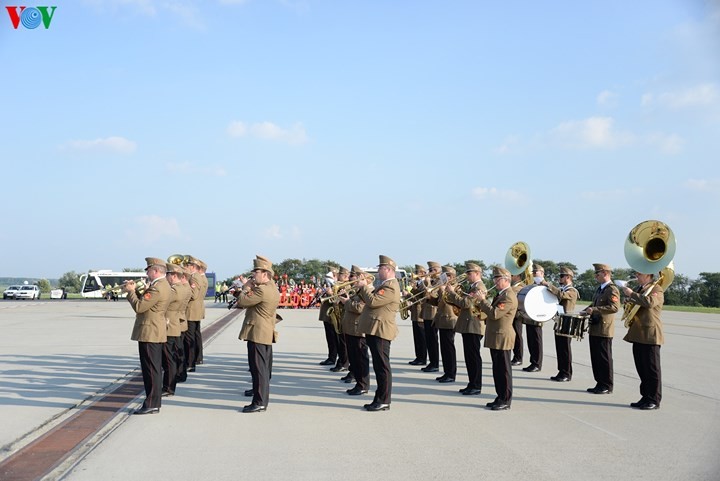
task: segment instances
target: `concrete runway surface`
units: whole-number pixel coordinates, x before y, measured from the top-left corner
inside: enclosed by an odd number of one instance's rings
[[[230,320],[224,305],[208,302],[204,328],[224,326],[205,343],[205,363],[163,403],[160,415],[132,416],[128,414],[143,401],[135,377],[139,372],[137,345],[129,339],[134,316],[126,301],[0,301],[0,480],[33,479],[87,481],[157,478],[177,480],[418,480],[484,479],[503,480],[574,480],[637,479],[660,480],[718,480],[720,471],[720,315],[664,312],[666,343],[662,348],[663,400],[659,411],[637,411],[628,406],[639,399],[639,382],[632,359],[631,344],[621,341],[626,329],[617,323],[614,342],[615,388],[613,395],[591,395],[584,390],[593,385],[587,340],[573,341],[574,377],[568,384],[548,380],[556,371],[552,326],[544,326],[544,364],[541,373],[526,373],[515,367],[512,410],[492,413],[483,406],[495,397],[488,349],[483,349],[483,394],[463,397],[458,392],[467,382],[460,335],[456,337],[458,376],[456,383],[438,384],[435,373],[425,373],[406,363],[413,359],[411,322],[398,319],[400,334],[392,344],[393,389],[391,411],[370,413],[361,408],[373,395],[347,396],[344,390],[352,386],[338,381],[344,373],[333,373],[317,363],[326,357],[325,339],[317,310],[281,310],[280,339],[275,346],[270,402],[266,413],[244,414],[238,412],[250,401],[241,394],[250,387],[245,344],[237,339],[243,315]],[[40,465],[32,447],[53,435],[67,442],[73,438],[69,420],[103,411],[107,419],[79,441],[54,450],[60,460],[38,476],[27,468]],[[124,398],[116,396],[112,408],[97,401],[118,387],[128,388]]]

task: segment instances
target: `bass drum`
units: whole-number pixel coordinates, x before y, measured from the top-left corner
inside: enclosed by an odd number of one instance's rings
[[[532,325],[539,325],[556,317],[559,302],[558,298],[548,290],[546,286],[536,285],[530,285],[523,288],[518,294],[518,311],[522,316],[524,323]]]

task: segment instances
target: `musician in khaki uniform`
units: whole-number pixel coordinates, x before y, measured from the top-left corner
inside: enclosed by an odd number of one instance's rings
[[[541,284],[547,287],[548,291],[554,295],[559,299],[559,303],[565,313],[569,314],[574,312],[579,294],[576,288],[572,285],[574,273],[570,268],[561,266],[559,276],[559,288],[551,284],[544,280]],[[549,378],[558,382],[569,382],[572,378],[572,360],[571,337],[559,335],[556,332],[554,337],[557,357],[558,374]]]
[[[623,288],[627,303],[641,306],[632,319],[624,340],[633,344],[633,356],[636,368],[641,381],[640,386],[641,400],[635,403],[631,403],[631,407],[643,410],[652,410],[659,409],[662,396],[660,349],[664,342],[663,327],[661,319],[661,313],[664,302],[664,295],[662,287],[656,284],[647,292],[653,282],[653,274],[637,273],[638,287],[635,291],[627,287]]]
[[[244,284],[241,292],[237,297],[236,308],[246,308],[244,321],[238,338],[247,341],[248,357],[248,362],[251,374],[253,395],[252,403],[243,408],[242,413],[253,413],[266,411],[269,399],[269,386],[272,357],[272,345],[277,339],[277,333],[275,329],[277,308],[279,303],[280,294],[273,279],[272,263],[267,258],[257,255],[253,262],[253,278]]]
[[[186,381],[187,377],[187,368],[185,347],[187,343],[186,339],[188,330],[187,313],[187,307],[191,299],[192,294],[192,290],[189,283],[189,279],[192,273],[187,267],[181,267],[182,271],[181,282],[176,288],[182,299],[182,303],[179,309],[179,316],[181,336],[180,342],[178,345],[178,363],[177,382],[182,383]]]
[[[482,346],[481,342],[486,330],[485,324],[486,314],[475,310],[474,296],[476,292],[481,291],[487,292],[486,288],[482,281],[482,268],[477,264],[469,262],[465,264],[467,278],[470,283],[470,287],[467,294],[457,290],[447,290],[446,295],[449,303],[460,308],[460,310],[455,327],[455,331],[461,334],[463,342],[463,351],[468,373],[468,385],[458,391],[464,395],[477,395],[481,393],[482,383],[482,360],[480,352]]]
[[[454,382],[457,372],[457,365],[456,350],[454,342],[455,334],[455,325],[457,321],[454,306],[446,302],[444,294],[447,290],[453,290],[456,286],[455,280],[456,276],[456,272],[454,268],[446,265],[442,267],[442,271],[447,277],[447,283],[441,286],[430,294],[428,298],[429,303],[437,306],[437,311],[433,322],[438,331],[443,369],[443,375],[436,378],[436,382],[447,383]]]
[[[142,407],[133,414],[158,414],[161,404],[162,372],[162,359],[163,345],[166,341],[167,337],[166,319],[165,315],[171,296],[170,287],[165,277],[166,271],[166,263],[161,259],[148,257],[144,259],[147,263],[146,272],[150,283],[142,294],[135,291],[135,282],[131,280],[124,284],[123,289],[127,294],[127,299],[136,314],[131,340],[138,341],[139,355],[146,397]]]
[[[367,343],[372,355],[373,366],[377,384],[377,388],[373,402],[363,406],[367,411],[384,411],[390,408],[392,384],[392,377],[389,357],[391,341],[397,336],[398,331],[395,318],[400,306],[401,289],[395,276],[396,264],[392,259],[383,255],[379,255],[378,276],[381,283],[374,289],[364,277],[358,281],[359,295],[365,304],[359,319],[360,332],[365,334]]]
[[[524,350],[523,331],[522,329],[523,325],[523,317],[520,311],[518,310],[513,321],[513,327],[515,334],[515,339],[513,349],[513,355],[511,361],[511,366],[521,365],[523,361]],[[517,296],[521,290],[525,287],[524,276],[523,274],[511,275],[511,288]]]
[[[323,301],[320,306],[318,320],[323,322],[323,326],[325,334],[326,342],[328,349],[328,356],[325,360],[320,362],[319,365],[335,365],[338,355],[338,335],[328,315],[328,311],[331,306],[330,301]],[[332,287],[335,283],[338,272],[337,268],[331,267],[325,277],[325,280],[320,288],[319,292],[323,293],[321,297],[326,297],[332,295],[333,291]]]
[[[203,281],[206,277],[200,272],[200,265],[198,260],[192,256],[188,256],[187,268],[191,273],[190,278],[188,280],[191,291],[191,296],[186,311],[186,315],[188,328],[185,334],[184,340],[185,354],[185,364],[187,372],[195,372],[198,355],[198,338],[202,344],[200,329],[200,322],[204,315],[204,299],[205,291]]]
[[[439,351],[438,328],[432,323],[437,313],[437,307],[426,301],[421,302],[422,308],[420,316],[423,320],[423,324],[425,335],[426,346],[428,353],[428,365],[420,369],[425,372],[439,372]],[[432,261],[427,261],[429,274],[418,288],[418,292],[425,292],[439,282],[439,277],[441,273],[441,266],[438,262]]]
[[[334,367],[329,370],[333,372],[343,372],[347,370],[349,365],[348,352],[345,338],[343,334],[341,323],[344,314],[343,307],[338,301],[333,304],[336,310],[335,315],[339,317],[336,319],[337,323],[333,322],[333,327],[336,328],[335,334],[337,337],[337,361]],[[345,283],[349,280],[350,272],[347,268],[341,266],[338,270],[338,283]],[[343,288],[343,292],[348,289]]]
[[[356,293],[352,296],[346,295],[342,296],[338,299],[344,306],[344,314],[341,323],[347,347],[349,362],[349,374],[342,379],[345,383],[357,382],[354,387],[345,391],[349,395],[359,395],[367,393],[369,388],[369,352],[365,336],[360,329],[359,319],[365,305],[357,290],[357,284],[355,284]],[[355,281],[365,277],[366,273],[357,266],[353,265],[350,272],[350,280]]]
[[[586,390],[593,394],[611,394],[614,387],[613,371],[612,342],[614,331],[614,318],[620,307],[619,290],[612,282],[611,275],[611,269],[607,264],[595,263],[594,267],[596,280],[601,284],[594,295],[591,306],[581,311],[590,315],[589,342],[593,374],[597,385]]]
[[[530,364],[522,369],[525,372],[538,372],[542,370],[543,354],[543,323],[537,322],[531,319],[527,316],[523,316],[522,321],[525,325]],[[539,264],[532,265],[532,274],[536,284],[541,284],[544,280],[544,268]]]
[[[510,353],[513,348],[515,339],[515,332],[513,328],[513,322],[518,306],[517,296],[510,286],[511,274],[507,269],[495,266],[493,270],[493,280],[497,293],[491,302],[487,301],[485,292],[478,290],[473,295],[476,299],[476,305],[486,316],[486,328],[485,347],[490,349],[492,362],[493,376],[497,397],[493,402],[487,403],[487,407],[495,411],[510,409],[512,398],[512,373],[510,359]]]
[[[425,365],[427,361],[427,348],[425,336],[424,320],[421,316],[422,310],[422,302],[418,302],[409,309],[412,326],[413,338],[414,345],[415,359],[407,363],[411,365]],[[413,284],[413,288],[408,297],[417,294],[418,289],[422,289],[424,281],[422,277],[427,275],[427,271],[423,265],[415,264],[414,274],[419,277]]]
[[[170,300],[166,311],[167,327],[167,340],[164,346],[162,363],[163,373],[162,396],[174,396],[176,387],[179,361],[181,359],[179,347],[182,343],[180,321],[180,310],[185,308],[184,292],[181,279],[184,275],[182,267],[176,264],[170,263],[166,263],[166,278],[171,288],[170,293]]]
[[[200,303],[201,309],[201,314],[200,321],[204,320],[206,313],[204,300],[205,300],[209,286],[209,282],[206,274],[208,265],[206,263],[196,258],[198,269],[198,274],[197,279],[201,285],[200,290],[202,302]],[[195,360],[195,364],[204,364],[202,331],[199,323],[195,333],[195,345],[196,349]]]

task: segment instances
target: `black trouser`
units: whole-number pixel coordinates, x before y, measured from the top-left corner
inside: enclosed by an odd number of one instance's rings
[[[513,328],[515,332],[515,340],[513,350],[513,356],[512,361],[522,362],[524,352],[523,341],[522,325],[522,320],[520,316],[515,316],[513,323]]]
[[[510,355],[511,350],[502,350],[490,349],[492,362],[493,378],[498,402],[510,405],[512,397],[512,373]]]
[[[571,344],[572,338],[565,336],[555,335],[555,342],[557,358],[558,376],[563,377],[572,378],[572,355]]]
[[[660,345],[651,345],[647,344],[633,343],[633,355],[637,372],[640,378],[640,392],[643,399],[644,400],[660,405],[662,397],[661,365],[660,360]]]
[[[193,362],[193,366],[198,363],[202,364],[204,362],[203,349],[203,343],[201,326],[200,321],[197,321],[197,328],[195,331],[195,358]]]
[[[443,369],[445,376],[455,379],[457,370],[456,350],[454,342],[455,334],[454,329],[448,329],[440,328],[439,333],[440,348],[442,359]]]
[[[197,344],[198,336],[196,332],[200,330],[200,321],[187,321],[188,325],[188,329],[184,334],[185,362],[186,368],[195,368],[198,354],[197,350],[198,348]]]
[[[612,391],[614,386],[613,377],[612,339],[612,338],[589,335],[589,340],[591,360],[593,374],[597,387]]]
[[[439,368],[439,358],[438,335],[438,329],[433,326],[433,321],[426,319],[424,322],[424,328],[426,344],[428,355],[428,366]]]
[[[348,350],[349,360],[349,371],[355,379],[357,387],[364,390],[369,390],[369,355],[366,340],[364,337],[350,335],[346,335],[346,342]]]
[[[162,355],[164,343],[138,342],[139,357],[146,397],[142,407],[149,409],[156,408],[160,408],[161,404],[162,374]]]
[[[542,368],[543,354],[543,346],[542,325],[537,326],[526,324],[526,333],[528,348],[530,359],[530,364],[536,366],[541,369]]]
[[[417,321],[412,321],[412,327],[414,346],[415,360],[423,363],[423,364],[427,362],[427,348],[425,336],[425,332],[424,325]]]
[[[179,364],[177,372],[177,382],[181,383],[186,381],[187,377],[186,347],[187,343],[187,330],[181,333],[180,340],[178,344],[178,352],[179,358],[178,360]]]
[[[366,340],[372,356],[373,367],[377,384],[377,388],[373,403],[390,404],[391,400],[392,380],[392,376],[389,357],[391,341],[383,339],[377,336],[367,335]]]
[[[462,333],[463,348],[464,356],[468,373],[468,383],[467,388],[474,389],[481,389],[482,383],[482,370],[481,345],[482,335],[469,333]]]
[[[349,361],[348,350],[344,334],[337,334],[337,340],[338,338],[337,346],[338,356],[336,366],[336,368],[347,368],[349,365]]]
[[[248,357],[248,362],[251,374],[253,394],[252,404],[267,407],[269,399],[270,381],[272,365],[272,345],[259,344],[252,341],[247,341]]]
[[[167,336],[167,342],[164,344],[162,362],[163,374],[163,379],[162,390],[166,392],[174,393],[175,391],[180,358],[178,351],[183,339],[179,336]]]
[[[326,341],[328,348],[328,359],[335,362],[338,356],[338,336],[333,325],[329,322],[323,321],[323,325],[325,332]]]

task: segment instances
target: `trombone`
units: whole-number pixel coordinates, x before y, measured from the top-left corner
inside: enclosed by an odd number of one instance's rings
[[[320,302],[334,302],[343,295],[349,295],[351,296],[355,294],[358,288],[351,288],[346,292],[340,292],[344,289],[349,287],[358,282],[359,279],[354,279],[334,284],[332,287],[333,292],[331,295],[320,298]],[[375,277],[371,274],[365,274],[365,278],[366,278],[369,284],[371,284],[375,281]]]

